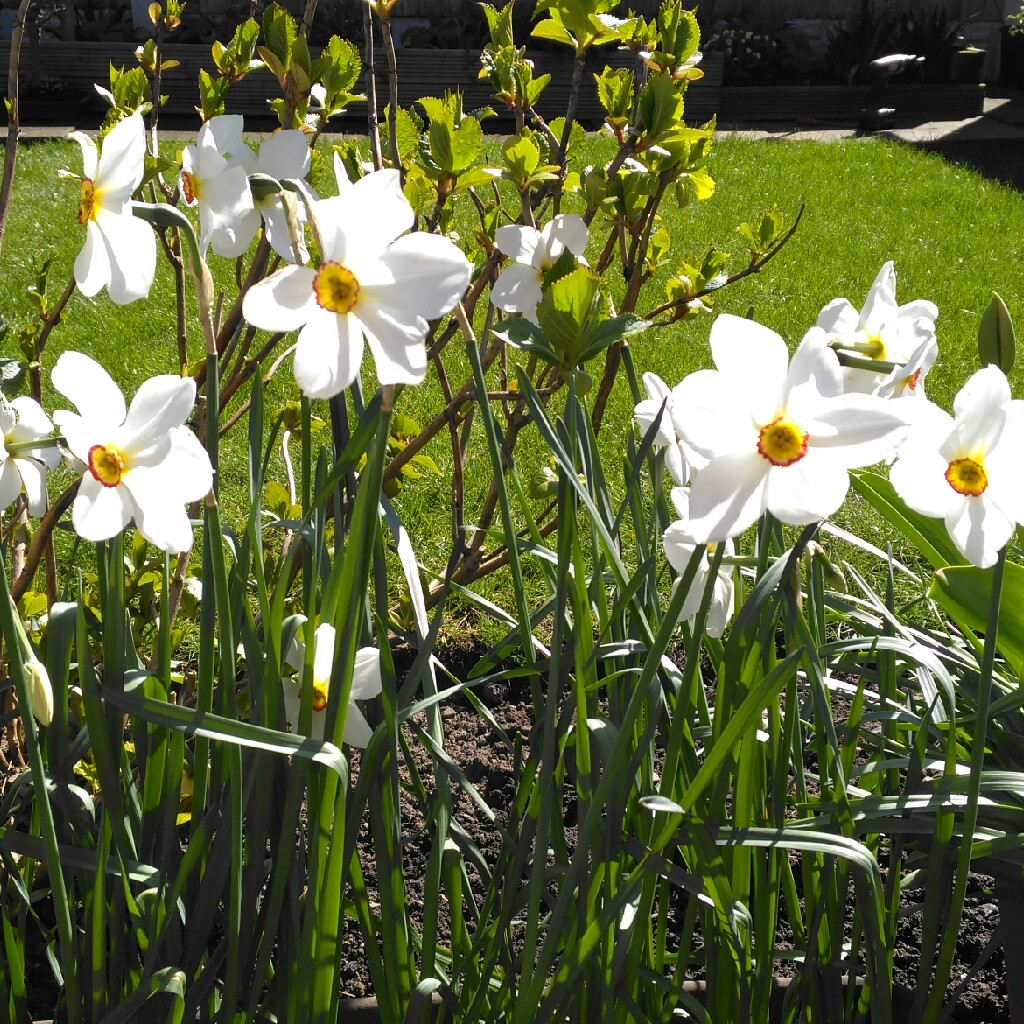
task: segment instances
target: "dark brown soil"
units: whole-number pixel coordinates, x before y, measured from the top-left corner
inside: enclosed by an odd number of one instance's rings
[[[466,704],[457,700],[443,706],[446,752],[463,769],[491,807],[498,810],[511,807],[516,787],[509,752],[494,740],[489,726]],[[972,874],[957,944],[957,958],[953,972],[954,987],[965,978],[990,942],[999,922],[993,879]],[[1002,949],[996,947],[989,961],[958,995],[959,1007],[953,1020],[959,1024],[1009,1024]],[[906,893],[907,914],[900,920],[894,956],[894,982],[912,990],[917,986],[921,913],[913,911],[914,900],[921,898],[921,892]],[[406,876],[410,881],[409,899],[414,913],[422,906],[422,883],[431,847],[431,836],[410,801],[404,807],[408,839],[404,849]],[[501,844],[497,831],[464,792],[456,790],[454,813],[491,863],[497,860]],[[510,736],[518,729],[526,739],[532,722],[532,712],[527,694],[513,694],[489,708],[499,724]],[[345,994],[355,996],[371,994],[372,989],[364,963],[354,956],[344,967],[342,981]],[[368,830],[364,828],[360,841],[360,852],[369,885],[374,874],[374,853]]]
[[[446,751],[505,824],[517,787],[511,751],[497,740],[489,724],[463,699],[458,698],[441,705]],[[994,881],[983,875],[972,875],[957,945],[957,962],[954,966],[954,986],[961,983],[989,945],[999,922]],[[959,1008],[954,1020],[963,1024],[1002,1024],[1009,1021],[1002,950],[996,947],[989,961],[958,993]],[[422,919],[423,883],[433,840],[432,831],[413,800],[403,793],[404,863],[408,900],[414,923]],[[916,986],[921,916],[913,907],[921,893],[906,893],[906,912],[900,921],[894,957],[895,983],[912,989]],[[483,695],[497,723],[509,738],[519,734],[526,745],[532,724],[532,711],[528,694],[523,687],[503,687]],[[454,814],[490,864],[497,862],[501,847],[500,833],[460,787],[454,787]],[[373,994],[357,926],[349,924],[341,977],[343,996],[356,997]],[[54,1005],[55,989],[41,944],[30,967],[29,1006],[49,1009]],[[376,897],[376,866],[373,843],[367,823],[359,836],[359,850],[372,904]],[[431,766],[418,741],[409,745],[417,754],[417,766],[429,781]],[[0,761],[0,793],[19,769]],[[447,921],[440,921],[442,943],[447,939]],[[466,669],[473,663],[465,651]],[[471,880],[479,887],[481,882],[471,874]],[[7,746],[0,737],[0,753]],[[358,772],[358,756],[352,768]]]

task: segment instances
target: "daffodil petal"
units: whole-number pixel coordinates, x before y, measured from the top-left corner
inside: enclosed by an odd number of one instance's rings
[[[710,335],[711,354],[725,387],[732,395],[730,404],[749,412],[755,422],[763,425],[771,421],[779,409],[788,372],[788,352],[785,342],[777,333],[754,321],[729,314],[720,314],[713,323]]]
[[[826,455],[808,450],[807,456],[788,466],[773,466],[767,476],[764,494],[764,507],[782,522],[798,525],[814,522],[833,514],[841,505],[849,487],[849,476],[844,464]]]
[[[132,401],[121,429],[122,443],[125,447],[138,448],[148,447],[155,441],[164,438],[172,428],[180,426],[185,422],[195,403],[196,389],[194,379],[168,374],[149,378],[141,385]]]
[[[975,372],[954,399],[954,415],[956,422],[955,438],[951,437],[943,449],[942,454],[950,459],[966,456],[977,458],[986,456],[998,441],[1005,423],[1007,406],[1010,401],[1010,390],[1005,376],[997,366],[989,366]]]
[[[393,283],[374,287],[372,282],[366,282],[366,288],[386,306],[399,307],[427,320],[433,319],[450,311],[463,296],[469,282],[471,267],[463,252],[449,239],[426,232],[415,232],[396,240],[381,257],[380,264],[391,276]]]
[[[37,401],[28,396],[19,396],[11,401],[10,405],[17,415],[17,422],[12,428],[14,435],[14,439],[21,441],[44,437],[52,433],[53,425]]]
[[[663,380],[658,375],[648,371],[642,375],[642,380],[648,400],[660,406],[663,402],[671,396],[671,390]]]
[[[19,458],[14,460],[26,493],[29,514],[38,517],[46,511],[46,474],[42,465],[34,460],[27,458]],[[0,507],[7,507],[3,503],[3,495],[0,493]],[[0,491],[4,483],[0,478]],[[7,473],[5,464],[4,473]]]
[[[847,468],[854,468],[873,464],[893,455],[907,435],[910,423],[902,405],[864,394],[848,394],[834,399],[820,407],[814,420],[807,420],[802,424],[808,432],[808,444],[819,450],[828,450],[831,459]]]
[[[1000,551],[1009,541],[1013,533],[1015,524],[991,503],[980,497],[963,497],[946,515],[945,524],[953,542],[966,559],[980,568],[987,568],[994,564]]]
[[[893,487],[910,508],[924,515],[944,518],[962,498],[947,482],[945,475],[949,464],[938,452],[934,445],[916,443],[906,445],[890,471],[889,478]]]
[[[711,458],[737,453],[755,452],[758,432],[749,408],[740,401],[724,375],[718,370],[701,370],[687,376],[675,390],[671,414],[676,433],[702,455]]]
[[[382,692],[382,679],[380,665],[380,651],[374,647],[364,647],[356,651],[351,689],[350,694],[352,699],[372,699]]]
[[[148,541],[161,550],[171,553],[186,551],[191,547],[193,538],[192,527],[185,511],[183,502],[174,500],[168,493],[168,475],[159,468],[144,467],[126,472],[120,485],[128,490],[134,503],[134,514],[137,528]]]
[[[96,221],[90,219],[86,225],[86,240],[75,261],[74,274],[78,289],[85,297],[93,297],[102,289],[107,286],[110,280],[110,262],[105,242],[101,231]]]
[[[301,693],[300,684],[290,678],[282,681],[282,687],[283,709],[286,722],[295,733],[298,729],[301,707]]]
[[[314,635],[314,647],[312,673],[314,683],[326,687],[330,684],[335,656],[336,638],[336,632],[332,624],[324,622],[317,626]]]
[[[117,535],[128,525],[134,511],[128,495],[123,486],[105,487],[88,472],[83,476],[72,510],[72,519],[75,530],[84,540],[95,541],[105,540]]]
[[[737,535],[756,522],[762,512],[762,501],[770,463],[755,451],[720,456],[712,461],[694,478],[690,492],[690,516],[688,527],[696,543],[719,542]]]
[[[174,481],[174,491],[181,500],[188,502],[201,499],[210,491],[213,481],[213,473],[209,455],[194,433],[186,425],[170,430],[170,449],[165,461],[164,475]]]
[[[212,227],[209,233],[209,246],[215,254],[227,258],[237,258],[247,252],[262,223],[261,212],[254,207],[242,213],[228,223],[218,224]]]
[[[418,384],[425,378],[427,359],[424,340],[428,324],[425,320],[406,309],[372,306],[359,311],[359,316],[368,344],[374,357],[378,380],[383,384]]]
[[[269,331],[286,332],[297,330],[305,324],[318,308],[313,288],[316,273],[313,269],[302,266],[289,266],[278,271],[250,288],[243,299],[243,316],[252,325]]]
[[[98,165],[98,152],[95,142],[83,132],[75,131],[70,133],[69,137],[78,143],[82,151],[83,167],[83,177],[95,181]]]
[[[556,259],[566,249],[578,258],[582,258],[585,254],[589,238],[588,228],[583,218],[576,214],[559,214],[552,219],[542,232],[543,238],[549,259]]]
[[[518,262],[506,267],[495,282],[491,292],[491,301],[495,307],[509,313],[534,313],[537,305],[542,299],[541,282],[536,269]]]
[[[101,230],[109,265],[109,279],[108,290],[111,300],[117,304],[124,305],[147,296],[152,286],[156,264],[156,240],[152,228],[144,221],[129,214],[120,215],[111,213],[101,208],[97,210],[95,222]]]
[[[221,156],[227,159],[233,158],[245,167],[247,159],[255,163],[255,156],[243,140],[244,120],[242,115],[233,114],[217,115],[206,122],[200,132],[203,137],[203,143],[212,145]],[[239,151],[243,148],[248,150],[248,157]]]
[[[859,326],[872,336],[876,336],[889,321],[895,321],[898,313],[898,308],[895,299],[896,278],[893,261],[887,261],[880,270],[868,293],[859,318]]]
[[[258,161],[259,170],[279,180],[291,178],[304,178],[308,173],[312,162],[306,134],[299,130],[291,129],[277,132],[267,137],[260,147]]]
[[[734,610],[734,582],[730,572],[720,572],[716,574],[713,593],[706,620],[706,631],[710,637],[719,638],[723,635]]]
[[[918,299],[899,306],[899,315],[901,319],[907,318],[915,320],[922,318],[933,322],[937,319],[939,312],[938,307],[932,302],[928,300]],[[934,322],[931,328],[934,330]]]
[[[313,398],[330,398],[339,393],[352,383],[360,367],[363,351],[362,331],[353,315],[340,315],[315,307],[299,334],[293,364],[293,373],[304,395]]]
[[[829,303],[822,309],[817,318],[816,325],[831,336],[852,334],[858,330],[859,315],[855,307],[846,298],[838,298]]]
[[[105,424],[118,425],[124,421],[126,413],[123,395],[106,370],[94,360],[80,352],[68,351],[59,357],[51,372],[51,381],[54,387],[75,405],[82,417]]]
[[[13,458],[5,458],[0,469],[0,509],[4,509],[11,505],[22,491],[22,478]]]
[[[362,713],[354,704],[350,703],[347,712],[343,742],[351,746],[365,748],[369,743],[373,733]]]
[[[785,406],[788,415],[799,421],[805,409],[816,407],[822,398],[833,398],[843,393],[843,383],[842,368],[834,351],[828,347],[826,332],[814,326],[807,332],[794,353],[789,365],[783,389]]]
[[[674,441],[665,448],[665,466],[673,481],[680,486],[686,485],[689,481],[689,464],[684,452],[681,442]]]
[[[663,399],[647,399],[637,404],[634,409],[634,416],[643,435],[645,434],[657,420],[658,426],[654,441],[655,447],[667,447],[673,445],[676,440],[675,430],[667,400]]]
[[[146,151],[144,122],[140,113],[136,112],[113,127],[103,140],[96,176],[97,185],[105,194],[124,203],[139,186],[143,176]]]
[[[402,192],[397,170],[386,169],[365,175],[339,197],[323,201],[333,220],[333,247],[324,234],[324,248],[337,254],[330,257],[345,263],[359,279],[361,270],[377,261],[395,239],[412,227],[415,220],[415,212]],[[344,246],[340,244],[344,234]]]
[[[260,204],[259,211],[263,218],[265,234],[270,245],[278,255],[289,262],[295,264],[304,264],[309,257],[300,222],[298,239],[299,249],[297,259],[288,225],[288,220],[282,200],[278,197],[273,197]]]
[[[516,263],[531,266],[542,244],[542,234],[534,227],[515,225],[505,225],[497,229],[495,233],[495,243],[500,252],[514,260]]]
[[[664,532],[662,537],[664,552],[669,563],[678,574],[684,573],[694,552],[698,546],[694,541],[689,531],[687,521],[679,520],[669,525]]]

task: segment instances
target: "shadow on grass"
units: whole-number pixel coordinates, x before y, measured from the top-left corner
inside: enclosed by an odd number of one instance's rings
[[[994,99],[997,105],[988,107],[983,121],[970,121],[962,128],[937,141],[912,143],[917,148],[938,154],[948,162],[969,167],[989,179],[1006,184],[1020,191],[1024,190],[1024,91],[999,88],[990,99]],[[1012,137],[990,138],[993,125],[1005,126],[1005,134]]]

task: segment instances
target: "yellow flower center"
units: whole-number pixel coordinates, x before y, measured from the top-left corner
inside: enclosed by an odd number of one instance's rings
[[[106,487],[113,487],[119,485],[126,468],[121,454],[113,448],[101,445],[95,445],[90,448],[88,455],[88,468],[96,480]]]
[[[757,446],[758,452],[775,466],[785,467],[794,464],[806,455],[809,437],[793,421],[783,416],[779,416],[760,430]]]
[[[181,179],[183,193],[186,203],[190,205],[195,202],[199,195],[199,184],[194,175],[189,172],[182,172]]]
[[[888,358],[885,344],[880,334],[870,334],[865,331],[865,344],[870,348],[867,352],[868,357],[877,360],[887,360]]]
[[[81,188],[80,203],[77,218],[78,224],[85,224],[89,221],[95,219],[97,204],[96,188],[93,179],[83,178],[81,182]]]
[[[979,496],[986,490],[988,483],[986,471],[982,464],[971,458],[963,458],[949,462],[945,475],[946,480],[957,493],[967,496]]]
[[[346,314],[351,312],[357,304],[360,290],[360,286],[354,275],[347,268],[335,262],[328,262],[323,264],[314,279],[313,287],[317,302],[323,308],[337,314]]]
[[[314,680],[313,684],[312,701],[312,711],[319,713],[325,711],[328,699],[327,683]]]

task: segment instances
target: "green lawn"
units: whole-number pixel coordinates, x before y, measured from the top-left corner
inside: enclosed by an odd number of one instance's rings
[[[993,289],[1000,292],[1019,325],[1024,324],[1024,238],[1024,195],[931,155],[888,141],[848,141],[829,145],[723,139],[716,147],[710,168],[718,187],[714,198],[681,211],[668,202],[663,212],[674,243],[671,263],[698,262],[712,244],[733,252],[736,270],[743,265],[744,249],[733,228],[775,202],[792,218],[803,203],[806,211],[797,235],[765,271],[719,293],[716,309],[743,314],[752,306],[755,317],[795,344],[826,302],[843,295],[859,307],[881,263],[895,259],[901,301],[926,297],[939,305],[940,359],[928,382],[931,396],[945,406],[974,368],[977,321]],[[58,169],[81,170],[77,145],[69,142],[37,142],[23,145],[0,274],[0,316],[15,325],[31,314],[25,294],[34,263],[53,257],[52,287],[55,297],[66,282],[83,236],[75,220],[77,182],[58,179]],[[53,334],[43,363],[49,368],[62,350],[74,348],[95,355],[130,394],[147,375],[176,370],[173,297],[169,270],[162,263],[151,300],[119,309],[103,293],[94,300],[73,296],[66,321]],[[420,556],[437,572],[443,567],[449,533],[448,456],[444,434],[430,451],[444,474],[408,487],[397,500]],[[642,335],[631,345],[638,370],[654,370],[673,386],[686,372],[708,364],[707,339],[713,317]],[[616,385],[606,422],[605,451],[622,451],[622,434],[631,427],[632,400],[623,380]],[[237,514],[245,478],[242,432],[226,445],[222,476],[228,496],[228,515]],[[440,387],[430,382],[403,394],[400,409],[423,423],[441,407]],[[479,495],[488,483],[489,463],[482,457],[470,459],[468,490]],[[606,139],[589,139],[580,165],[606,159],[611,150]],[[653,281],[640,303],[640,312],[661,302],[660,284]],[[272,391],[279,399],[294,388],[286,365]],[[229,283],[234,265],[213,258],[219,280]],[[856,510],[845,524],[875,534],[875,524],[858,522]],[[1021,366],[1010,378],[1016,393],[1024,395]],[[536,447],[524,457],[528,466],[544,460]],[[192,355],[198,359],[202,345],[195,330]],[[453,353],[453,380],[462,368]],[[6,355],[16,355],[9,337]]]

